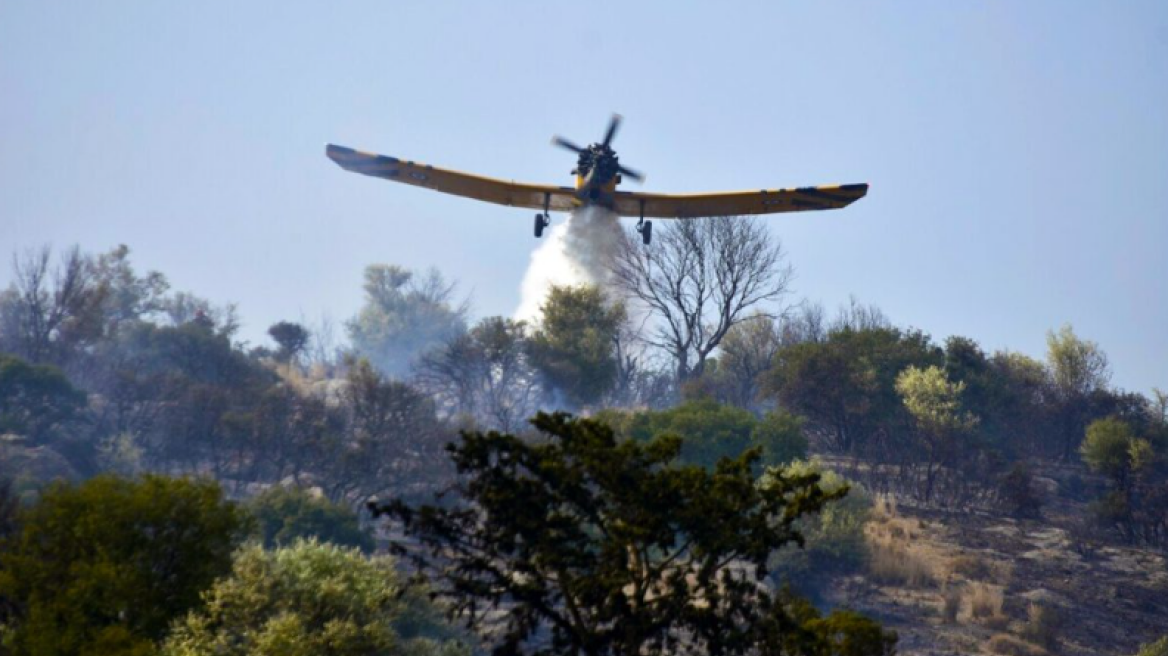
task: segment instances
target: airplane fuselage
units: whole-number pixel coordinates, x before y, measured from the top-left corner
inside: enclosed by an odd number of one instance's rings
[[[582,205],[599,205],[611,208],[616,188],[621,181],[619,159],[611,148],[602,144],[594,144],[580,151],[576,168],[572,172],[576,177],[577,196]]]

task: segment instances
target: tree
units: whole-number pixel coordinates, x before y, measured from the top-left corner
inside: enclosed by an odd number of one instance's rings
[[[1095,392],[1105,390],[1111,375],[1107,357],[1095,342],[1083,340],[1076,336],[1070,325],[1064,325],[1057,333],[1050,331],[1047,335],[1047,358],[1057,396],[1059,421],[1062,434],[1062,458],[1069,458],[1072,450],[1083,434],[1083,430],[1092,418],[1087,410],[1087,401]]]
[[[450,341],[466,331],[466,305],[452,306],[455,288],[433,269],[423,277],[401,267],[390,265],[369,265],[365,271],[365,303],[357,316],[346,324],[356,354],[366,358],[383,373],[403,378],[409,371],[411,363],[425,351]]]
[[[669,409],[622,413],[611,411],[602,412],[598,416],[615,428],[619,435],[649,444],[658,435],[669,434],[681,437],[680,462],[698,465],[712,470],[722,458],[736,459],[752,447],[760,450],[759,466],[780,465],[806,456],[807,442],[802,430],[803,420],[787,413],[775,411],[760,419],[750,412],[734,406],[721,404],[710,399],[685,402]]]
[[[1168,543],[1168,460],[1152,440],[1140,436],[1129,423],[1117,417],[1109,417],[1093,421],[1088,427],[1079,451],[1084,461],[1093,471],[1111,478],[1112,490],[1091,506],[1096,518],[1118,531],[1121,536],[1132,542],[1143,542],[1155,545]]]
[[[232,344],[229,334],[204,317],[173,327],[143,323],[128,330],[119,347],[127,355],[118,368],[116,396],[127,405],[104,404],[108,414],[102,420],[110,435],[130,430],[141,435],[148,463],[196,472],[210,471],[217,479],[229,478],[252,467],[254,458],[263,455],[250,448],[251,431],[243,430],[247,418],[259,405],[264,392],[275,382],[275,374],[250,359]],[[151,411],[147,417],[133,417],[143,405]],[[122,424],[128,419],[135,419],[131,425]]]
[[[171,621],[197,605],[199,593],[230,568],[232,552],[247,530],[244,512],[224,499],[219,487],[211,482],[148,476],[136,481],[100,476],[74,487],[58,483],[46,489],[39,503],[20,513],[21,532],[7,544],[0,568],[0,595],[16,600],[20,610],[15,622],[3,628],[5,642],[15,655],[43,656],[108,653],[145,653],[153,642],[162,638]]]
[[[525,323],[501,317],[489,317],[482,320],[468,332],[429,352],[418,361],[414,379],[421,388],[438,400],[440,406],[452,414],[465,414],[496,429],[513,431],[519,430],[529,416],[534,413],[544,392],[540,377],[532,364]]]
[[[682,441],[676,436],[661,436],[645,444],[619,440],[605,424],[564,414],[538,414],[532,422],[545,438],[531,442],[501,433],[463,433],[462,443],[448,447],[461,476],[456,498],[441,505],[411,506],[399,501],[373,506],[374,512],[392,517],[423,546],[413,549],[397,545],[434,583],[436,593],[450,603],[451,611],[474,625],[483,625],[485,611],[502,606],[508,611],[494,626],[494,654],[661,654],[679,651],[716,654],[779,653],[779,645],[789,640],[792,654],[826,653],[825,644],[789,614],[789,603],[760,584],[767,574],[767,559],[776,549],[802,540],[793,523],[844,495],[824,493],[817,485],[818,476],[790,477],[778,472],[765,487],[758,487],[752,470],[759,451],[749,451],[710,470],[676,464]]]
[[[267,332],[277,344],[279,348],[276,354],[276,359],[280,362],[287,363],[298,357],[307,345],[310,336],[307,330],[299,324],[282,321],[272,325]]]
[[[979,422],[978,417],[963,409],[962,396],[965,389],[965,383],[950,381],[941,367],[935,365],[922,369],[910,365],[897,376],[895,387],[916,426],[917,447],[923,452],[921,459],[925,462],[924,487],[919,493],[925,503],[932,502],[938,474],[944,469],[960,479],[962,459],[970,449],[966,441],[969,433]]]
[[[51,268],[52,252],[46,247],[21,257],[14,257],[14,283],[0,295],[0,350],[11,352],[35,363],[66,364],[78,348],[91,342],[101,334],[101,308],[103,301],[103,290],[95,283],[91,261],[75,247],[67,251],[56,268]]]
[[[981,413],[992,429],[996,426],[999,436],[995,444],[1009,454],[1019,451],[1033,455],[1046,455],[1061,449],[1061,441],[1052,424],[1055,396],[1049,371],[1043,362],[1017,352],[997,351],[989,359],[989,375],[998,391],[992,403],[992,412]],[[1058,447],[1050,448],[1050,441],[1059,441]]]
[[[95,284],[102,290],[101,312],[103,325],[102,333],[105,340],[115,336],[126,326],[149,319],[164,312],[169,284],[163,274],[153,271],[139,277],[130,262],[130,249],[125,245],[120,245],[90,260]]]
[[[552,388],[562,391],[570,403],[576,406],[594,404],[616,384],[619,365],[617,347],[620,332],[628,317],[623,303],[610,303],[598,287],[569,287],[551,286],[541,309],[540,321],[529,340],[532,366],[541,374]]]
[[[360,527],[358,515],[350,509],[309,493],[301,489],[274,486],[248,501],[247,508],[255,519],[261,541],[265,548],[271,548],[287,546],[300,539],[310,538],[344,547],[355,547],[366,553],[372,552],[376,545],[371,535]]]
[[[941,351],[930,344],[928,336],[920,332],[888,328],[856,329],[846,327],[832,330],[823,341],[810,341],[784,345],[776,354],[773,368],[765,377],[765,390],[776,397],[781,407],[807,417],[809,433],[824,441],[828,447],[840,453],[855,454],[897,437],[889,434],[902,428],[906,419],[904,406],[895,389],[896,376],[907,367],[937,365],[942,362]]]
[[[217,581],[203,596],[203,606],[178,622],[162,647],[163,656],[251,656],[255,654],[290,656],[350,656],[399,653],[403,656],[467,656],[468,650],[454,642],[439,644],[425,638],[403,641],[393,624],[409,611],[403,587],[389,558],[366,559],[359,550],[311,541],[300,540],[271,552],[252,544],[237,552],[230,576]]]
[[[63,430],[78,420],[86,405],[86,395],[74,387],[60,369],[54,366],[30,364],[18,358],[0,353],[0,434],[13,433],[26,438],[37,446],[51,443],[62,434]]]
[[[770,316],[755,314],[732,326],[727,332],[720,345],[716,374],[719,380],[717,398],[742,408],[753,409],[758,407],[761,394],[761,376],[769,368],[782,343],[782,339],[775,321]]]
[[[1128,424],[1117,418],[1109,417],[1092,422],[1087,428],[1080,450],[1082,458],[1091,470],[1104,475],[1113,480],[1117,487],[1123,489],[1127,487],[1135,465],[1140,463],[1133,456],[1145,450],[1137,442],[1137,438]]]
[[[715,217],[677,221],[661,232],[652,248],[643,248],[633,239],[626,239],[614,266],[613,282],[616,288],[645,306],[657,319],[655,334],[647,341],[667,352],[673,360],[679,383],[702,374],[706,361],[732,327],[744,319],[750,310],[780,300],[786,293],[793,274],[791,267],[784,264],[785,255],[779,243],[773,240],[764,224],[747,217]]]
[[[351,364],[339,393],[339,410],[342,416],[339,430],[326,432],[324,440],[316,444],[312,459],[320,475],[318,482],[329,499],[336,503],[360,503],[383,494],[416,494],[443,482],[442,448],[447,440],[446,428],[437,419],[433,402],[423,393],[407,384],[384,377],[365,359]]]

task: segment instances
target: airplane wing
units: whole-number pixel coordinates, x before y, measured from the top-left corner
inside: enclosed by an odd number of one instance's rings
[[[330,144],[326,146],[326,155],[345,170],[497,204],[542,210],[546,206],[553,211],[570,211],[580,204],[573,188],[521,183],[475,175],[386,156],[367,153],[341,146]]]
[[[843,208],[867,194],[868,185],[863,183],[832,186],[806,187],[799,188],[698,194],[662,194],[631,192],[616,192],[614,199],[614,210],[621,216],[664,218],[688,218],[712,216],[753,215],[798,211]]]

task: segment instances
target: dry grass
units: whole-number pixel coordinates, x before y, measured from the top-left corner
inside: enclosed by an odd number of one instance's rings
[[[1026,642],[1007,634],[996,634],[989,639],[987,646],[991,652],[1005,656],[1045,656],[1049,653],[1041,648]]]
[[[1058,635],[1062,622],[1061,614],[1053,607],[1042,604],[1031,602],[1028,607],[1028,619],[1020,633],[1023,638],[1035,644],[1040,645],[1048,649],[1052,649],[1057,645]]]
[[[974,621],[992,628],[1002,628],[1008,624],[1008,619],[1002,611],[1004,602],[1003,592],[1000,586],[979,582],[973,582],[966,588],[963,596],[969,608],[969,616]]]
[[[951,560],[948,568],[950,573],[958,575],[968,580],[977,580],[984,581],[993,578],[994,573],[994,569],[990,563],[984,558],[975,555],[968,554],[955,557]]]
[[[917,542],[921,532],[921,525],[919,521],[898,516],[895,499],[890,497],[877,497],[872,515],[873,519],[865,526],[865,538],[869,548],[868,573],[873,580],[882,584],[917,588],[934,586],[937,580],[935,563],[931,562],[930,555]]]
[[[1004,586],[1010,583],[1013,573],[1013,564],[1008,562],[994,562],[984,557],[973,554],[963,554],[950,559],[943,569],[947,579],[952,580],[955,576],[970,581],[992,582]]]
[[[956,620],[961,607],[962,592],[959,586],[948,584],[942,592],[941,618],[947,624],[954,624]]]
[[[936,581],[933,567],[913,545],[912,538],[903,525],[894,524],[878,526],[866,532],[866,537],[869,547],[868,573],[876,581],[883,584],[904,586],[917,588],[933,586]]]

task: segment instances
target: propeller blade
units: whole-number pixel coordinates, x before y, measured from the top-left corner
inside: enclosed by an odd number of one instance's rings
[[[617,131],[622,120],[622,116],[618,114],[614,114],[607,129],[603,143],[604,147],[609,147]]]
[[[645,177],[643,173],[622,166],[618,168],[622,175],[640,183],[644,181]]]
[[[584,151],[584,149],[572,142],[558,135],[553,137],[552,142],[553,145],[557,145],[575,152],[580,153]]]

